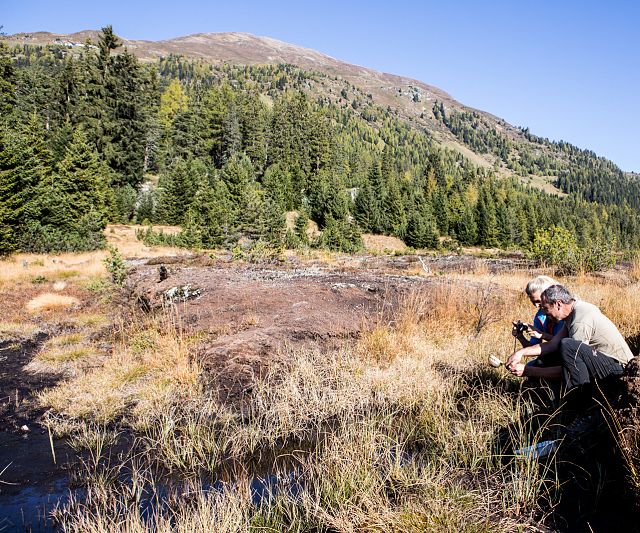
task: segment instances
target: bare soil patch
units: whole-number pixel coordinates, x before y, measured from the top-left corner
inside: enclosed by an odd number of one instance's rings
[[[133,299],[146,309],[160,309],[176,303],[184,325],[205,335],[201,345],[201,361],[210,376],[217,378],[227,392],[239,392],[263,366],[266,362],[277,356],[281,348],[314,345],[325,348],[338,347],[344,342],[358,337],[363,329],[378,320],[387,320],[403,296],[413,290],[428,291],[438,280],[417,276],[379,273],[350,268],[309,264],[281,266],[241,264],[218,261],[203,265],[195,261],[167,264],[168,278],[160,281],[159,264],[147,264],[136,266],[129,275],[128,284]]]

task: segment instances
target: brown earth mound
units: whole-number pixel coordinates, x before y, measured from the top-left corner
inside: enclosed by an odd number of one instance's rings
[[[235,389],[250,382],[251,376],[262,368],[263,363],[276,356],[282,348],[315,345],[331,347],[358,336],[363,328],[377,320],[389,318],[404,294],[414,290],[428,291],[436,282],[419,276],[387,275],[361,271],[347,271],[311,265],[297,268],[263,267],[218,261],[203,267],[194,262],[165,265],[167,277],[160,281],[160,265],[147,263],[133,268],[128,278],[128,285],[134,298],[146,309],[159,309],[176,303],[185,326],[207,334],[202,344],[201,359],[209,375],[216,376],[224,383],[236,382]]]

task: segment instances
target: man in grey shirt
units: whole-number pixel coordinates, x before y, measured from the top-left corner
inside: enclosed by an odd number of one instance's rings
[[[567,388],[567,392],[571,392],[574,406],[580,411],[589,408],[592,396],[592,383],[597,382],[605,384],[621,374],[625,365],[634,357],[630,348],[614,324],[595,306],[586,302],[576,300],[563,285],[553,285],[542,292],[540,308],[549,316],[565,322],[565,326],[548,342],[523,348],[513,353],[506,362],[507,367],[515,376],[546,377],[539,374],[541,369],[520,363],[524,357],[543,355],[560,349],[562,372]]]

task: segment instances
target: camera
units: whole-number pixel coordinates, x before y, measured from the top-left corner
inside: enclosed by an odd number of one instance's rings
[[[528,324],[522,322],[522,321],[519,320],[513,324],[515,328],[518,333],[523,333],[527,332],[529,327]]]

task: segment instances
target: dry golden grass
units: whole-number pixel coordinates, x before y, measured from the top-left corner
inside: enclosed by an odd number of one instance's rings
[[[151,524],[157,530],[209,531],[213,525],[217,531],[242,531],[258,524],[266,530],[280,531],[294,524],[352,532],[387,529],[391,531],[447,531],[472,530],[513,531],[526,524],[545,486],[533,463],[524,473],[526,478],[514,478],[492,454],[493,437],[500,428],[521,416],[508,397],[491,390],[465,391],[463,382],[440,370],[443,364],[460,371],[473,372],[475,352],[469,348],[478,341],[467,336],[446,347],[434,347],[418,324],[403,326],[408,350],[380,366],[346,351],[327,353],[300,351],[288,353],[256,385],[241,416],[202,393],[188,400],[167,397],[138,415],[148,451],[168,469],[193,474],[201,469],[216,473],[226,453],[238,459],[278,448],[285,442],[307,442],[315,435],[322,435],[321,442],[298,460],[295,480],[288,471],[278,472],[277,497],[252,506],[245,484],[230,485],[213,498],[197,487],[190,494],[191,508],[178,496],[166,514],[160,511],[144,524],[136,513],[127,511],[127,493],[107,487],[90,500],[90,507],[72,507],[62,518],[70,530],[100,530],[115,531],[113,523],[130,531],[142,531]],[[142,355],[162,341],[155,333],[140,329],[133,351]],[[107,396],[104,403],[113,411],[124,408],[120,399]],[[481,487],[468,486],[474,475],[482,479]],[[410,453],[419,444],[420,454]],[[413,300],[413,309],[422,305]],[[465,401],[462,392],[471,392]]]
[[[52,254],[16,254],[0,260],[0,287],[7,286],[26,281],[42,276],[49,281],[64,281],[78,279],[85,279],[97,276],[103,277],[106,273],[103,261],[107,254],[104,250],[95,252]],[[126,258],[141,257],[154,257],[168,255],[186,255],[190,253],[184,249],[172,247],[148,247],[136,239],[135,232],[142,226],[126,225],[111,225],[106,228],[105,233],[108,243],[116,247],[121,255]],[[159,226],[155,229],[162,230],[166,233],[177,233],[180,229],[172,226]]]
[[[211,494],[195,486],[186,499],[184,490],[144,522],[132,507],[134,486],[91,485],[87,507],[77,504],[61,515],[67,531],[143,531],[149,528],[159,531],[244,531],[259,527],[267,531],[333,529],[341,531],[522,531],[536,528],[540,500],[554,502],[553,477],[535,459],[508,462],[496,452],[496,436],[508,427],[515,446],[532,444],[542,437],[523,422],[531,406],[521,395],[504,393],[515,389],[514,379],[502,369],[488,369],[485,362],[489,353],[503,357],[513,349],[512,319],[530,320],[535,310],[522,291],[533,273],[515,272],[494,276],[480,268],[475,272],[454,275],[452,280],[406,296],[395,316],[380,318],[352,349],[348,346],[334,352],[300,350],[284,353],[253,386],[241,408],[222,404],[199,384],[201,370],[192,360],[190,337],[181,332],[179,316],[159,322],[144,320],[122,328],[112,356],[101,366],[41,395],[43,403],[77,422],[75,433],[84,447],[100,447],[101,431],[82,432],[82,418],[103,424],[125,423],[139,433],[149,461],[159,461],[167,470],[194,478],[203,473],[218,476],[226,458],[233,458],[240,469],[251,469],[251,459],[281,455],[283,447],[295,450],[295,470],[269,472],[280,476],[272,498],[253,505],[246,478]],[[565,284],[630,329],[634,327],[639,284],[623,287],[589,277],[565,279]],[[60,346],[75,340],[68,336],[57,341]]]
[[[71,308],[79,305],[80,301],[75,297],[63,295],[55,293],[43,293],[30,300],[26,304],[25,308],[32,313],[36,313]]]
[[[102,365],[80,374],[61,385],[40,394],[40,402],[69,417],[81,419],[93,419],[103,422],[110,422],[122,416],[127,409],[143,403],[155,403],[158,398],[186,394],[199,389],[198,379],[200,371],[189,352],[189,341],[176,328],[176,324],[171,322],[161,324],[149,323],[142,321],[125,327],[121,325],[120,340],[115,347],[112,355],[104,360]],[[79,354],[85,348],[75,347],[61,349],[60,345],[75,338],[71,335],[52,341],[51,352],[45,351],[42,358],[59,362],[63,360],[70,361],[73,354]]]
[[[0,337],[4,339],[27,337],[34,335],[39,329],[37,326],[26,322],[16,323],[18,322],[0,322]]]
[[[401,239],[394,237],[379,235],[367,234],[363,234],[362,238],[365,249],[369,252],[376,253],[385,253],[402,252],[406,250],[407,246]]]
[[[71,345],[52,349],[48,349],[39,353],[37,359],[46,363],[50,363],[55,364],[71,362],[80,359],[84,359],[96,353],[90,346],[76,345]]]
[[[630,279],[634,282],[640,282],[640,255],[637,255],[633,258],[629,272]]]
[[[587,278],[577,280],[570,288],[583,299],[598,306],[607,317],[611,319],[625,337],[632,337],[640,334],[640,307],[638,303],[640,296],[640,282],[622,286],[608,282],[604,280]]]
[[[81,313],[72,317],[71,316],[71,320],[80,326],[85,327],[94,328],[98,328],[109,324],[109,319],[106,315],[97,313]]]

